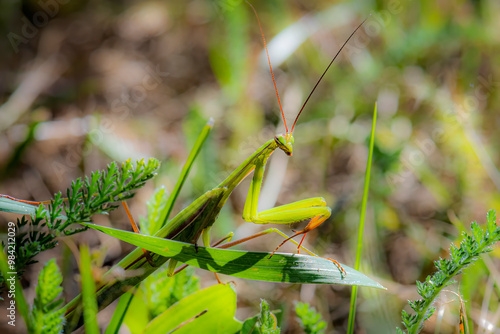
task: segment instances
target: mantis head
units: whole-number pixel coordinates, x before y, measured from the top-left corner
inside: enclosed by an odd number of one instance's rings
[[[286,133],[288,134],[280,134],[276,135],[274,139],[279,148],[284,151],[285,154],[292,157],[293,151],[294,136],[290,133]]]

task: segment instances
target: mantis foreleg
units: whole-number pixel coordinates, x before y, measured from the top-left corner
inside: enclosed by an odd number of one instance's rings
[[[286,239],[275,251],[282,245],[293,237],[298,235],[303,234],[304,236],[298,246],[298,250],[300,250],[302,242],[307,232],[315,228],[324,222],[331,214],[331,209],[326,204],[325,200],[321,197],[311,198],[280,206],[259,212],[257,206],[264,173],[264,164],[259,161],[256,165],[253,178],[251,183],[243,213],[243,218],[247,221],[259,224],[266,224],[270,223],[277,224],[288,224],[302,221],[309,220],[307,226],[303,229],[297,232],[291,237]]]

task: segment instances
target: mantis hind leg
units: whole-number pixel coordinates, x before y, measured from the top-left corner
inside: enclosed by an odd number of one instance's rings
[[[328,260],[332,262],[337,268],[340,272],[343,278],[347,275],[345,270],[339,262],[333,259],[326,257],[322,257],[316,254],[308,249],[302,245],[302,240],[300,243],[292,239],[294,237],[298,235],[298,232],[290,237],[288,235],[276,228],[270,228],[250,236],[237,240],[225,243],[216,247],[219,248],[226,249],[253,239],[272,233],[277,233],[285,238],[285,241],[280,244],[271,254],[270,257],[272,257],[277,250],[287,241],[291,241],[293,243],[298,246],[298,249],[302,249],[307,253],[313,256],[320,257]]]
[[[296,233],[289,238],[285,239],[283,243],[278,246],[276,250],[289,240],[294,237],[302,234],[303,236],[298,246],[298,253],[307,233],[320,225],[330,217],[331,213],[331,209],[325,205],[326,203],[323,198],[312,198],[305,200],[289,204],[260,212],[250,220],[255,223],[268,224],[266,223],[283,224],[288,224],[308,220],[309,221],[305,228],[299,231],[293,231]]]

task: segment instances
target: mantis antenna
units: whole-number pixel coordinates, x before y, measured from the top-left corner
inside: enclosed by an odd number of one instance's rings
[[[286,122],[285,116],[282,107],[275,79],[273,72],[269,54],[268,51],[266,42],[261,24],[256,10],[253,6],[253,5],[246,1],[247,3],[252,9],[257,19],[258,23],[260,29],[263,42],[267,57],[271,74],[276,93],[280,110],[281,112],[283,121],[285,126],[286,134],[288,134],[288,128]]]
[[[365,23],[368,18],[364,19],[351,34],[343,44],[339,50],[333,58],[311,91],[301,108],[293,124],[291,129],[291,133],[293,133],[293,131],[298,119],[310,98],[321,81],[329,69],[340,53],[349,41],[361,26]]]
[[[366,22],[367,18],[360,23],[343,44],[331,61],[321,76],[318,80],[308,96],[305,101],[296,117],[289,134],[292,134],[298,119],[309,100],[319,84],[325,75],[340,53],[361,26]],[[252,9],[257,19],[261,34],[268,61],[271,74],[277,97],[279,106],[284,124],[287,135],[289,133],[283,109],[281,103],[271,64],[270,57],[268,51],[266,42],[263,31],[257,12],[253,5],[246,1],[246,2]]]

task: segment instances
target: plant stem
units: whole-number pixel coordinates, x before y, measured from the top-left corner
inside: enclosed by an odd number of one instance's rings
[[[369,155],[368,155],[364,186],[361,208],[360,218],[358,234],[357,249],[355,263],[355,270],[359,270],[361,258],[363,239],[363,235],[366,211],[367,204],[372,161],[374,144],[374,139],[376,123],[377,111],[377,104],[375,104],[372,125],[370,141],[369,148]],[[353,333],[356,308],[357,290],[357,286],[353,286],[352,290],[348,323],[348,329],[347,333]]]

